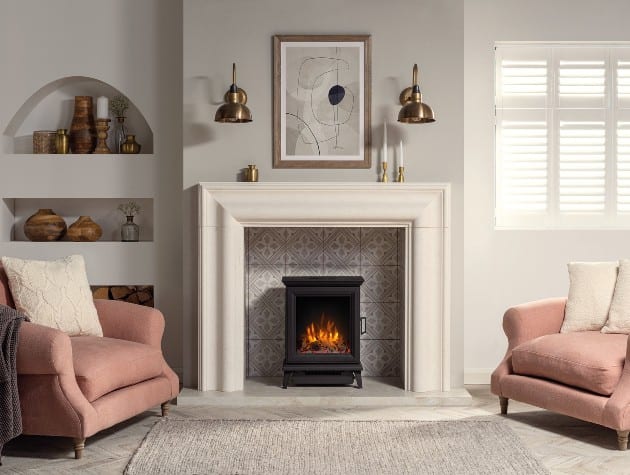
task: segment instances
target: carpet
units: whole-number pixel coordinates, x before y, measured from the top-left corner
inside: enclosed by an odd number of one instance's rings
[[[501,422],[491,421],[456,421],[434,422],[410,421],[328,421],[306,420],[212,420],[166,419],[156,423],[130,461],[125,470],[126,474],[160,474],[167,473],[190,474],[344,474],[548,474],[547,470],[524,446],[513,431]]]

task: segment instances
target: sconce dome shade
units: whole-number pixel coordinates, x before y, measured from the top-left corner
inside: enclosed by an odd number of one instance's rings
[[[399,112],[398,117],[398,121],[404,123],[430,123],[435,121],[434,112],[430,106],[421,102],[409,102],[403,106]]]
[[[220,106],[217,110],[215,116],[215,122],[232,123],[244,123],[252,121],[252,116],[248,107],[244,104],[233,102],[229,102]]]

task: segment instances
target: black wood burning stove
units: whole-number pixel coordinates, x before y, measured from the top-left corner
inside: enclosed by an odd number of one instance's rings
[[[318,385],[335,384],[352,384],[356,379],[357,387],[362,388],[360,353],[360,334],[365,333],[365,319],[360,319],[360,287],[364,279],[358,276],[330,277],[284,277],[282,280],[286,287],[285,359],[283,366],[284,375],[282,387],[286,388],[289,383]]]

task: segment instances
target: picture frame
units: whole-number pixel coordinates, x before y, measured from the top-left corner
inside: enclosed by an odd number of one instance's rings
[[[273,168],[371,168],[371,35],[274,35],[273,40],[274,47]]]

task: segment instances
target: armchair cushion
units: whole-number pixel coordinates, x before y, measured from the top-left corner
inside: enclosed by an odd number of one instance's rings
[[[514,373],[545,378],[607,396],[611,395],[617,386],[622,374],[625,360],[628,336],[619,334],[603,334],[598,331],[587,331],[585,332],[561,333],[542,336],[518,345],[512,352],[512,362]]]
[[[87,400],[91,402],[112,391],[144,381],[162,375],[164,361],[160,349],[144,344],[105,337],[81,336],[70,338],[72,346],[72,356],[77,383]]]

